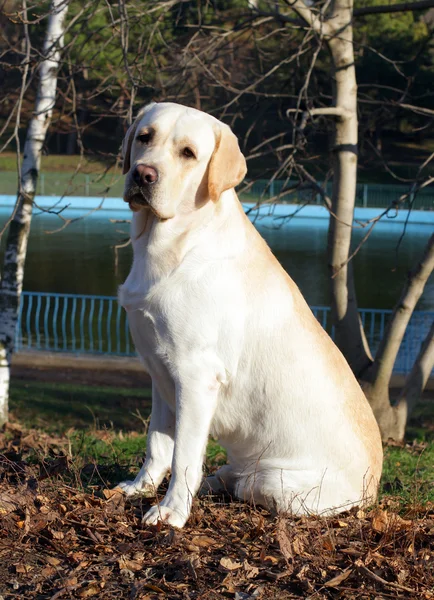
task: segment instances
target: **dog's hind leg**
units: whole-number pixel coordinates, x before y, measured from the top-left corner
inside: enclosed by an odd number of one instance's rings
[[[230,495],[234,495],[236,482],[236,476],[233,471],[231,465],[227,464],[217,470],[215,474],[206,478],[203,482],[199,491],[200,496],[210,495],[214,494],[218,495],[226,493]]]
[[[264,506],[270,510],[280,513],[287,513],[297,516],[304,514],[315,514],[319,515],[336,514],[361,503],[362,495],[359,491],[346,483],[339,471],[311,469],[304,469],[276,468],[263,461],[259,461],[255,469],[240,475],[235,490],[236,496],[245,501]]]
[[[133,481],[126,481],[119,484],[119,487],[125,492],[127,496],[139,496],[154,497],[158,487],[171,468],[174,447],[175,417],[166,402],[162,399],[155,386],[153,386],[152,393],[152,410],[147,442],[146,460],[136,477]]]

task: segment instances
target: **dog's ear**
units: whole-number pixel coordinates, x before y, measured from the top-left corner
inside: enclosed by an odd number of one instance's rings
[[[215,202],[219,201],[220,196],[223,192],[236,186],[243,180],[247,171],[246,161],[240,150],[237,138],[227,125],[222,124],[216,131],[216,144],[215,149],[210,161],[208,173],[208,187],[209,197]]]
[[[127,131],[127,132],[122,143],[123,172],[124,175],[129,171],[131,166],[130,157],[132,144],[137,127],[142,117],[157,103],[152,102],[140,110],[135,119]]]

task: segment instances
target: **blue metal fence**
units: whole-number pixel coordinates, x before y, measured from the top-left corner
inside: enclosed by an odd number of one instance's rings
[[[257,201],[261,199],[275,198],[279,201],[298,204],[305,203],[322,204],[322,200],[319,194],[313,189],[297,189],[297,182],[280,180],[265,180],[259,179],[250,185],[245,192],[241,192],[241,198],[245,201]],[[359,183],[356,187],[356,206],[367,208],[386,208],[403,196],[409,193],[410,185],[388,184]],[[419,190],[417,194],[409,195],[403,204],[403,208],[407,209],[411,206],[413,210],[434,210],[434,186],[432,185]],[[326,193],[331,196],[333,185],[329,182],[324,185]],[[240,190],[244,189],[242,184]]]
[[[68,294],[23,292],[16,332],[15,350],[43,350],[53,352],[62,352],[121,355],[127,356],[134,355],[134,348],[130,335],[126,313],[118,303],[116,297]]]
[[[15,351],[26,350],[88,354],[103,354],[123,356],[135,356],[134,346],[130,335],[126,313],[119,305],[116,297],[32,292],[23,292],[16,332]],[[434,319],[434,311],[415,311],[403,339],[394,369],[395,373],[408,373]],[[381,309],[360,309],[360,315],[371,351],[375,353],[384,334],[385,328],[392,311]],[[330,308],[313,306],[312,311],[323,327],[333,336]]]

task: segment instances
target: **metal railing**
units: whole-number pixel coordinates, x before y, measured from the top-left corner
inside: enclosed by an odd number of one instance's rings
[[[16,332],[15,346],[16,350],[43,350],[51,352],[62,352],[117,355],[124,356],[135,355],[134,348],[130,335],[126,313],[119,304],[116,297],[106,296],[29,292],[23,292],[21,302]]]
[[[32,292],[23,292],[16,332],[15,347],[16,351],[34,351],[65,352],[83,354],[102,354],[124,356],[136,355],[129,330],[126,313],[118,303],[116,297]],[[434,319],[434,311],[415,311],[412,317],[403,340],[394,369],[394,373],[408,373],[411,369],[421,345]],[[360,315],[371,351],[375,354],[392,311],[383,309],[360,309]],[[330,308],[315,306],[311,310],[324,328],[333,336]]]
[[[84,197],[122,197],[124,181],[122,177],[109,174],[103,175],[96,173],[89,174],[79,173],[75,175],[63,172],[55,173],[46,172],[40,174],[38,181],[37,194],[44,196],[58,196],[62,195]],[[277,197],[277,201],[299,204],[307,202],[321,204],[321,198],[314,190],[296,190],[290,193],[286,192],[291,186],[295,186],[295,182],[286,182],[282,180],[269,181],[260,179],[255,181],[245,192],[241,192],[240,196],[245,201],[256,201]],[[356,197],[356,207],[385,208],[409,191],[410,185],[378,184],[357,184]],[[409,197],[404,204],[405,209],[411,204],[414,210],[434,210],[434,184],[420,190],[415,197]],[[17,175],[13,172],[2,172],[0,179],[0,194],[16,194],[17,186]],[[331,195],[331,183],[327,183],[324,190]],[[246,188],[243,183],[239,189]]]
[[[246,193],[241,193],[242,199],[246,201],[257,201],[263,199],[275,198],[279,201],[298,204],[306,203],[315,204],[323,204],[320,195],[311,189],[300,190],[296,189],[290,193],[291,186],[295,186],[295,182],[286,182],[282,180],[269,181],[265,180],[256,180]],[[356,206],[367,208],[386,208],[409,192],[410,186],[406,185],[359,183],[356,187]],[[408,209],[411,205],[413,210],[434,210],[434,185],[422,189],[415,195],[411,195],[403,202],[403,207]],[[332,185],[329,181],[324,187],[327,194],[331,197]]]

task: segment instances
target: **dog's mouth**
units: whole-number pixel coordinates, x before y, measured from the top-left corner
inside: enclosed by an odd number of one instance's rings
[[[132,196],[134,197],[129,197],[126,201],[133,212],[136,212],[144,208],[151,208],[151,207],[148,201],[144,198],[140,196]]]
[[[136,211],[142,208],[150,208],[150,200],[140,188],[134,185],[129,188],[124,195],[124,201],[128,203],[131,210]]]
[[[127,192],[127,193],[124,197],[124,202],[128,203],[129,207],[133,212],[137,212],[143,209],[147,209],[151,211],[157,218],[161,220],[162,218],[154,208],[144,193],[138,188],[133,188]]]

